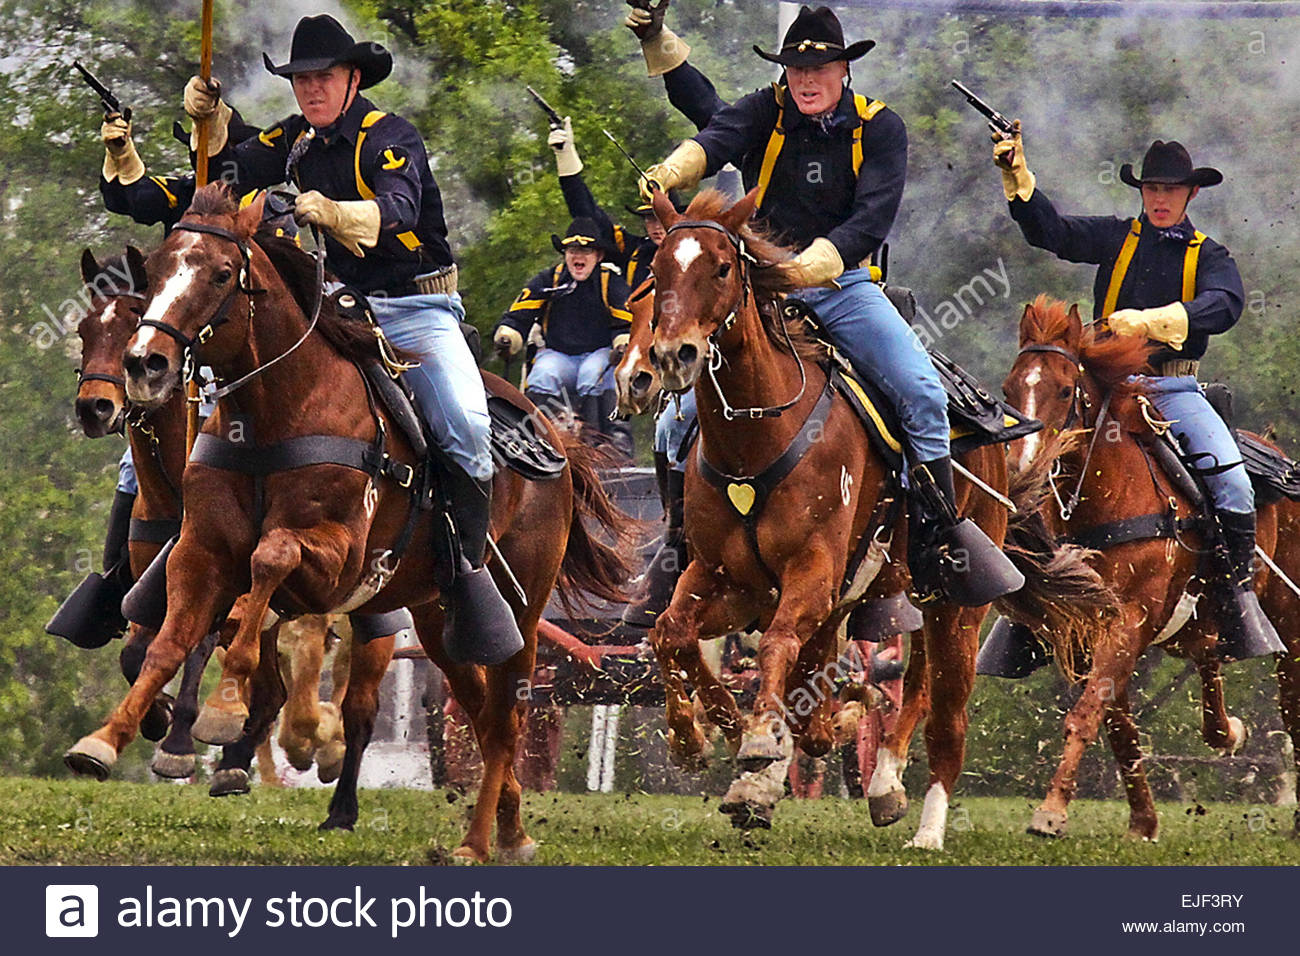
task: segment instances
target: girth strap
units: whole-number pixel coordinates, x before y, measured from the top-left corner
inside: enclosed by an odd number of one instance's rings
[[[334,464],[355,469],[373,477],[381,474],[392,478],[404,487],[409,487],[414,476],[413,466],[394,460],[383,451],[382,439],[372,442],[338,436],[314,435],[295,437],[270,446],[252,446],[233,443],[209,434],[202,433],[197,436],[190,461],[222,469],[255,476],[264,476],[283,471],[315,465]]]
[[[164,544],[173,537],[179,534],[182,522],[180,518],[140,519],[134,517],[130,519],[128,540],[149,543]]]
[[[764,560],[760,552],[757,537],[757,525],[771,495],[783,480],[798,464],[817,440],[813,435],[823,435],[835,392],[828,380],[814,408],[790,443],[777,459],[759,474],[752,476],[734,476],[723,473],[706,460],[702,441],[698,446],[697,459],[701,475],[724,495],[740,519],[753,555],[760,566],[776,586],[781,581]]]
[[[1103,550],[1134,541],[1165,538],[1177,539],[1180,533],[1196,529],[1201,523],[1198,517],[1178,518],[1173,510],[1164,512],[1134,516],[1080,530],[1066,537],[1066,541],[1077,546],[1094,550]]]

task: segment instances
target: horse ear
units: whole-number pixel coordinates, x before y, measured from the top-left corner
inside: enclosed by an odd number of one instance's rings
[[[733,232],[738,233],[743,226],[752,218],[757,203],[758,187],[755,187],[719,217],[720,222]]]
[[[126,262],[131,279],[132,291],[138,294],[143,294],[147,292],[148,286],[147,274],[144,256],[138,248],[128,244],[126,248]]]
[[[267,193],[263,190],[259,192],[246,206],[241,209],[236,216],[236,232],[246,238],[251,238],[261,225]]]
[[[1070,336],[1073,341],[1077,341],[1078,337],[1082,335],[1083,324],[1079,309],[1078,303],[1074,303],[1070,307],[1067,314],[1070,325]]]
[[[652,204],[656,217],[666,231],[682,218],[676,210],[667,194],[656,189],[652,196]]]
[[[83,251],[80,262],[80,267],[83,284],[90,285],[102,270],[90,249],[86,247]]]
[[[1030,317],[1034,312],[1034,308],[1033,303],[1026,303],[1023,310],[1019,325],[1019,343],[1021,347],[1027,344],[1029,338],[1028,329],[1028,324]]]

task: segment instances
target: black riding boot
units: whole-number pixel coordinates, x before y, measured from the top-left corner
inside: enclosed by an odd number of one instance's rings
[[[684,506],[684,473],[669,468],[666,454],[655,453],[656,476],[661,476],[661,493],[667,518],[667,525],[662,543],[644,573],[640,597],[625,608],[622,620],[628,625],[649,628],[654,625],[658,617],[669,605],[678,579],[688,563],[685,534],[683,528]]]
[[[597,412],[601,430],[617,450],[621,457],[631,462],[635,457],[635,449],[632,431],[628,421],[614,417],[617,405],[617,392],[612,389],[607,389],[598,395],[599,403]]]
[[[103,573],[91,572],[61,605],[45,627],[47,633],[66,638],[76,646],[86,649],[100,648],[124,632],[127,622],[121,612],[121,601],[133,583],[130,565],[128,543],[131,514],[136,495],[117,490],[111,508],[103,555]]]
[[[1218,651],[1219,657],[1230,662],[1287,651],[1260,605],[1253,587],[1256,525],[1255,515],[1220,512],[1218,518],[1222,534],[1221,548],[1216,548],[1216,559],[1224,576],[1217,582],[1220,598]]]
[[[444,648],[454,661],[489,665],[502,663],[523,648],[524,641],[510,606],[500,592],[490,572],[485,566],[485,554],[491,514],[492,480],[476,481],[456,466],[443,469],[448,485],[445,494],[453,527],[451,555],[454,577],[446,589],[447,625],[444,630]]]
[[[1028,627],[999,616],[995,621],[978,653],[976,663],[976,674],[1013,679],[1023,678],[1050,662],[1052,655],[1050,646],[1039,640]]]
[[[915,465],[911,472],[908,558],[916,594],[921,602],[944,598],[960,606],[981,607],[1000,596],[1019,590],[1025,578],[972,520],[959,518],[956,509],[951,458],[944,457]]]

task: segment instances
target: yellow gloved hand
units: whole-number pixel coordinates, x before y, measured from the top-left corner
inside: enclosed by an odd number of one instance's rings
[[[630,342],[630,333],[621,333],[614,336],[612,342],[612,353],[614,363],[617,363],[625,352]]]
[[[548,137],[548,145],[555,150],[557,172],[560,178],[580,174],[584,167],[576,149],[570,117],[565,117],[561,128],[553,128]]]
[[[632,0],[627,0],[630,10],[623,24],[634,33],[642,43],[652,39],[663,27],[664,14],[671,0],[660,0],[656,5],[639,6]]]
[[[100,132],[101,140],[105,147],[105,157],[102,170],[104,180],[111,182],[116,178],[122,185],[129,185],[141,179],[145,173],[145,167],[134,146],[131,134],[131,124],[118,113],[114,112],[106,114]]]
[[[677,188],[693,188],[703,177],[707,164],[707,158],[702,146],[692,138],[684,141],[662,162],[649,167],[639,182],[640,195],[647,202],[652,201],[655,187],[664,192]]]
[[[839,252],[832,242],[826,237],[818,237],[804,250],[792,259],[780,264],[775,267],[798,287],[824,286],[838,288],[834,280],[844,272],[844,265]]]
[[[192,76],[186,85],[183,96],[184,109],[194,122],[192,126],[190,146],[193,151],[198,151],[198,123],[204,120],[208,120],[208,155],[213,157],[223,149],[227,140],[229,122],[233,111],[220,96],[221,84],[214,78],[205,83],[199,76]]]
[[[522,350],[524,343],[522,335],[516,329],[503,325],[497,328],[493,340],[495,350],[504,356],[514,356]]]
[[[1187,338],[1189,324],[1187,310],[1182,302],[1175,302],[1165,306],[1146,309],[1130,309],[1118,310],[1105,319],[1111,330],[1118,335],[1140,335],[1166,344],[1175,350],[1181,350]]]
[[[295,201],[294,216],[299,225],[314,224],[324,229],[337,241],[357,257],[364,257],[363,246],[369,248],[376,244],[379,236],[381,218],[378,204],[372,200],[336,201],[329,199],[317,191],[312,190],[299,195]]]
[[[1009,138],[999,133],[993,133],[993,152],[994,162],[1002,175],[1004,194],[1009,202],[1017,197],[1026,202],[1032,195],[1036,185],[1036,176],[1028,169],[1023,145],[1020,119],[1014,122],[1014,132]]]

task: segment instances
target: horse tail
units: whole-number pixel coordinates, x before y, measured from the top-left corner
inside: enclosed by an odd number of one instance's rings
[[[1086,674],[1091,651],[1108,636],[1119,615],[1119,597],[1088,562],[1094,551],[1058,540],[1048,527],[1043,513],[1051,496],[1051,472],[1060,456],[1079,443],[1079,432],[1069,432],[1047,437],[1032,463],[1024,471],[1012,468],[1009,478],[1009,494],[1018,509],[1009,520],[1004,552],[1025,577],[1024,587],[994,603],[1001,614],[1047,637],[1066,677],[1074,682]]]
[[[584,442],[576,430],[558,427],[573,484],[573,510],[568,539],[556,585],[556,592],[567,614],[576,618],[578,608],[593,608],[595,599],[620,604],[628,600],[623,587],[636,573],[630,562],[633,533],[639,522],[618,507],[602,485],[597,469],[614,463],[605,451]],[[588,527],[588,522],[594,523],[596,531]]]

